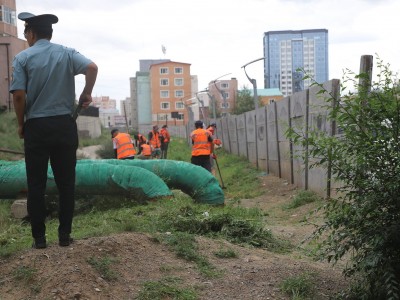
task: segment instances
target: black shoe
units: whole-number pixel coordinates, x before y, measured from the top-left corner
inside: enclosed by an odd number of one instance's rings
[[[73,237],[72,239],[69,234],[60,234],[59,237],[59,246],[66,247],[70,245],[73,241]]]
[[[37,249],[43,249],[47,247],[46,239],[45,237],[41,237],[39,238],[35,238],[33,244],[32,243],[32,248]]]

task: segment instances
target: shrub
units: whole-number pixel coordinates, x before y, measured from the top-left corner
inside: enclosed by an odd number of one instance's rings
[[[359,284],[357,290],[361,299],[400,299],[400,203],[399,199],[400,191],[400,98],[398,81],[390,69],[379,60],[378,65],[379,70],[378,81],[367,85],[369,74],[355,75],[348,71],[341,86],[342,93],[346,92],[345,83],[353,83],[357,93],[349,92],[338,99],[333,95],[329,95],[322,85],[317,84],[321,89],[320,94],[326,98],[328,116],[329,120],[336,122],[339,134],[332,136],[324,132],[310,129],[306,134],[290,128],[287,133],[295,142],[309,149],[308,156],[315,161],[315,165],[331,169],[333,178],[340,184],[337,197],[330,199],[323,208],[325,223],[319,227],[314,236],[316,238],[322,238],[320,256],[334,263],[348,255],[351,261],[344,270],[344,275],[357,279]]]

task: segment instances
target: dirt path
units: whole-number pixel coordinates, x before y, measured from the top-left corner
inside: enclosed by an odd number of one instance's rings
[[[63,248],[53,243],[45,250],[28,250],[7,259],[1,259],[0,299],[136,299],[145,282],[163,280],[174,278],[178,285],[196,289],[200,299],[291,299],[280,291],[280,286],[283,280],[306,272],[313,275],[316,288],[314,299],[327,299],[335,292],[343,290],[347,285],[343,279],[340,271],[326,264],[316,262],[299,250],[286,255],[272,253],[265,250],[237,246],[222,240],[214,240],[202,237],[197,238],[200,251],[223,274],[220,278],[208,279],[202,276],[195,265],[180,259],[164,245],[155,242],[149,235],[138,233],[125,233],[104,237],[96,237],[75,241],[71,247]],[[299,244],[310,232],[310,228],[301,226],[300,222],[304,217],[307,207],[292,211],[282,210],[282,205],[288,202],[297,191],[295,187],[276,177],[268,175],[260,178],[265,188],[265,195],[254,199],[242,199],[238,205],[246,207],[258,207],[265,211],[268,227],[276,234]],[[91,258],[113,258],[112,270],[116,273],[114,280],[105,280],[88,262]],[[28,282],[15,278],[15,270],[23,268],[37,270],[35,276]],[[230,249],[239,254],[237,258],[226,259],[218,258],[213,254],[222,249]]]

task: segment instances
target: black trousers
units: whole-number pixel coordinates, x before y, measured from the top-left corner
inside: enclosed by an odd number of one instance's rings
[[[28,189],[27,208],[31,223],[32,235],[34,238],[43,237],[46,231],[45,222],[46,216],[45,193],[48,178],[47,173],[49,160],[53,172],[54,178],[59,194],[59,221],[58,234],[70,234],[72,229],[72,223],[75,201],[75,180],[76,152],[78,145],[78,139],[76,121],[69,115],[62,116],[46,117],[27,120],[24,126],[24,143],[26,168]]]
[[[167,159],[167,155],[168,151],[169,142],[165,142],[167,143],[161,143],[161,159]]]
[[[201,155],[199,156],[192,156],[191,159],[191,163],[202,167],[211,172],[211,166],[210,159],[210,155]]]

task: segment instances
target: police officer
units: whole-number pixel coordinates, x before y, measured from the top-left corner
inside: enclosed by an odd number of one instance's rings
[[[74,109],[75,95],[74,76],[80,74],[85,74],[85,85],[79,99],[84,109],[93,101],[91,95],[97,76],[97,65],[73,49],[56,44],[50,42],[53,33],[52,24],[58,23],[58,17],[52,14],[36,15],[24,12],[18,15],[19,19],[25,21],[24,35],[30,47],[16,55],[13,61],[13,70],[10,91],[13,95],[13,101],[18,123],[18,136],[24,139],[24,145],[28,190],[27,205],[31,226],[34,248],[46,248],[46,229],[45,225],[46,211],[44,194],[46,188],[48,161],[51,166],[59,193],[60,202],[58,236],[60,246],[69,246],[72,241],[71,235],[74,206],[76,153],[78,145],[77,125],[72,115]]]

